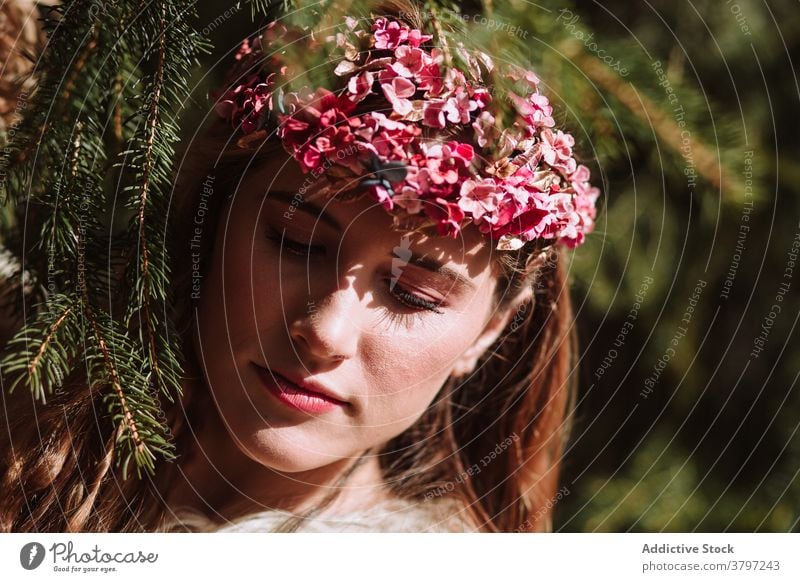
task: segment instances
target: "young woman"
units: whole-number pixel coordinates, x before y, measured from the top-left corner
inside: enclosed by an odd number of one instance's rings
[[[578,245],[592,229],[597,192],[571,154],[572,138],[553,127],[551,110],[534,74],[510,66],[508,76],[520,92],[494,96],[485,75],[501,76],[501,69],[484,53],[470,53],[423,28],[423,15],[411,3],[393,2],[375,8],[373,17],[331,19],[336,28],[307,32],[273,22],[258,42],[246,41],[237,56],[240,68],[217,102],[218,121],[191,144],[181,162],[174,209],[174,315],[181,324],[186,363],[183,399],[164,407],[179,459],[159,466],[154,479],[121,479],[112,465],[114,434],[93,389],[78,383],[40,411],[22,398],[8,404],[11,442],[3,442],[1,529],[7,531],[548,531],[574,391],[574,337],[563,247]],[[322,52],[334,72],[327,86],[304,83],[296,56]]]

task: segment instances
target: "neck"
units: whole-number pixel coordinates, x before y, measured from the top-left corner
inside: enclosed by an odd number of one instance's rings
[[[322,467],[295,473],[280,472],[251,459],[238,448],[228,432],[213,404],[209,402],[203,414],[203,423],[192,423],[191,447],[178,461],[178,472],[175,482],[166,494],[166,502],[170,509],[186,508],[203,513],[210,519],[224,522],[252,513],[269,509],[277,509],[297,514],[313,508],[334,492],[337,497],[323,512],[333,515],[363,508],[372,503],[385,499],[387,495],[377,457],[343,459]],[[345,483],[336,483],[345,478]]]

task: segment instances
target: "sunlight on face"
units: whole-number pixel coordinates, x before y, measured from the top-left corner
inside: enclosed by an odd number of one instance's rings
[[[304,178],[293,161],[278,158],[251,172],[220,217],[212,259],[200,298],[196,347],[219,412],[238,447],[253,460],[278,470],[292,472],[320,467],[384,443],[406,430],[418,419],[458,364],[463,367],[465,352],[481,337],[494,309],[493,295],[497,281],[490,264],[491,251],[484,237],[473,227],[466,228],[458,240],[392,230],[392,216],[367,196],[351,202],[336,200],[310,202],[294,196]],[[284,377],[336,398],[340,403],[311,398],[292,389]]]

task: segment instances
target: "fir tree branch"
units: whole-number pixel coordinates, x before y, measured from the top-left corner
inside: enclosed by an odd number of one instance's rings
[[[107,369],[111,376],[112,387],[117,397],[124,416],[124,424],[132,437],[137,451],[142,452],[147,448],[139,434],[138,426],[134,418],[134,415],[128,405],[127,400],[120,381],[120,376],[116,366],[110,354],[106,340],[104,336],[101,332],[97,321],[91,309],[87,308],[85,311],[86,315],[90,322],[100,350],[104,358]]]
[[[69,71],[61,97],[63,101],[60,102],[63,104],[68,104],[76,87],[76,80],[86,67],[90,55],[94,53],[98,46],[98,34],[97,27],[93,25],[92,35],[88,42],[84,47],[75,62],[75,64]]]
[[[165,22],[166,18],[164,2],[160,4],[159,48],[153,95],[150,104],[150,110],[147,116],[144,162],[138,215],[141,262],[141,278],[143,285],[143,291],[141,295],[144,323],[148,344],[149,356],[156,379],[156,385],[162,386],[161,377],[152,324],[150,306],[149,254],[145,226],[146,209],[150,184],[150,179],[153,163],[153,148],[159,117],[159,108],[164,78],[164,72],[166,53]]]
[[[35,319],[16,333],[7,344],[0,368],[9,385],[8,389],[11,394],[17,386],[23,383],[28,385],[34,398],[45,404],[46,396],[62,386],[63,381],[71,370],[78,355],[78,347],[82,342],[81,330],[77,325],[76,298],[64,295],[59,295],[51,298],[47,306],[40,306]]]
[[[37,373],[39,364],[41,360],[48,348],[57,331],[67,319],[73,311],[74,306],[71,303],[61,314],[48,330],[36,355],[28,366],[28,375],[33,376]]]

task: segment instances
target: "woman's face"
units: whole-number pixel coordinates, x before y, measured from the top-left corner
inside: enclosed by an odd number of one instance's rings
[[[201,289],[195,346],[220,415],[237,446],[254,461],[283,472],[305,471],[355,456],[402,433],[418,419],[450,375],[466,373],[504,327],[509,313],[495,313],[493,295],[497,281],[490,264],[491,250],[478,230],[466,228],[458,240],[392,231],[390,214],[366,196],[354,202],[331,201],[311,203],[296,194],[306,178],[292,161],[278,156],[260,169],[251,171],[220,216],[211,263]],[[327,400],[297,389],[298,383],[336,398]]]

